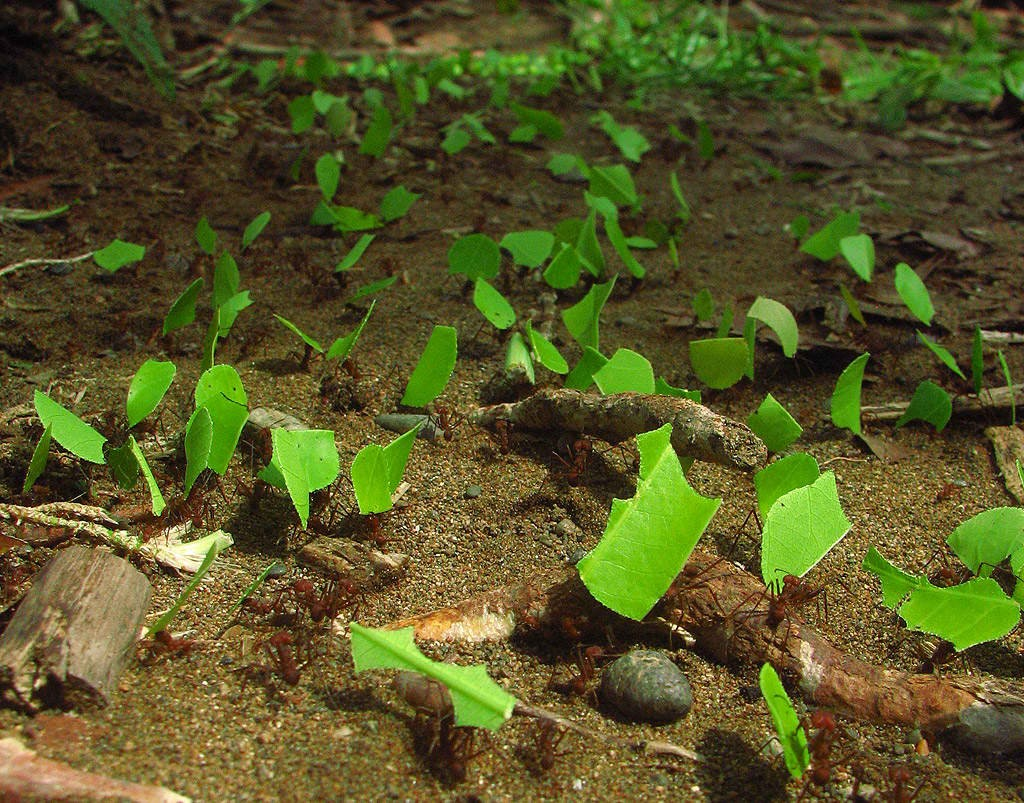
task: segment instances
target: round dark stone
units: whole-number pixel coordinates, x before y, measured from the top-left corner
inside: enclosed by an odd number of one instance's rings
[[[683,672],[664,653],[648,650],[635,650],[618,659],[604,670],[601,685],[601,698],[608,702],[626,716],[634,720],[656,723],[664,723],[676,721],[686,715],[692,706],[692,695],[689,683]]]

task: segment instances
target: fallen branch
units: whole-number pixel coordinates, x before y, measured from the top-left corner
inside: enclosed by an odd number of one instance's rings
[[[695,551],[673,588],[642,624],[618,616],[594,601],[573,569],[534,576],[517,585],[496,589],[449,607],[394,623],[389,628],[414,626],[417,639],[447,641],[482,641],[507,639],[517,627],[555,640],[566,641],[566,620],[585,638],[601,639],[608,628],[621,635],[655,627],[663,637],[679,628],[694,636],[696,649],[716,662],[755,666],[768,661],[784,676],[793,679],[808,704],[830,708],[861,720],[919,727],[926,732],[956,736],[967,749],[988,754],[1024,751],[1024,687],[1019,683],[907,673],[869,664],[835,648],[792,612],[776,627],[769,626],[767,612],[751,610],[766,598],[765,587],[757,578],[726,561]]]
[[[40,265],[49,265],[80,262],[92,257],[95,252],[92,251],[71,257],[59,258],[32,258],[9,264],[0,269],[0,276],[6,275],[14,272],[24,267],[28,267]]]
[[[981,395],[957,396],[952,399],[952,409],[953,415],[975,414],[986,411],[1008,409],[1013,405],[1024,405],[1024,384],[1017,384],[1010,387],[997,387],[983,390]],[[862,416],[864,421],[878,421],[895,420],[901,417],[909,406],[909,402],[899,401],[878,405],[861,407]]]
[[[745,425],[718,414],[691,400],[669,396],[626,393],[598,396],[567,389],[542,389],[522,401],[479,408],[468,415],[470,423],[493,428],[498,420],[504,420],[524,429],[566,431],[584,433],[614,444],[671,423],[673,428],[671,442],[677,454],[746,471],[752,471],[764,465],[768,456],[763,442]]]

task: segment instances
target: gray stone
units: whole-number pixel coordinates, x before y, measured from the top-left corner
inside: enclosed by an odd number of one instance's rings
[[[686,715],[692,706],[692,694],[687,678],[679,668],[663,653],[649,650],[635,650],[618,659],[603,672],[601,687],[601,699],[612,705],[624,715],[634,720],[656,723],[664,723],[676,721]]]

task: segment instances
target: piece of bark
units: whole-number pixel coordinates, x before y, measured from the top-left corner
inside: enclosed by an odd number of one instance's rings
[[[1024,405],[1024,383],[1014,385],[1010,388],[1005,386],[983,389],[981,395],[955,396],[952,400],[952,414],[956,416],[1010,408],[1014,404],[1020,406]],[[861,409],[863,421],[876,421],[895,420],[901,417],[909,406],[909,402],[899,401],[881,405],[865,406]]]
[[[125,560],[105,551],[74,545],[60,552],[42,569],[0,639],[0,692],[7,703],[34,712],[50,705],[65,708],[105,705],[130,659],[152,594],[148,579]]]
[[[1024,433],[1018,426],[993,426],[985,429],[985,434],[992,443],[996,462],[1008,492],[1020,503],[1024,503],[1024,487],[1021,482],[1017,467],[1018,460],[1024,465]]]
[[[573,390],[548,388],[539,390],[522,401],[480,408],[470,413],[468,420],[475,425],[493,427],[498,420],[505,420],[519,428],[584,433],[615,444],[670,423],[672,427],[671,444],[681,458],[689,457],[752,472],[766,464],[767,450],[763,443],[747,426],[712,411],[706,407],[689,399],[660,395],[625,393],[598,396]]]
[[[122,781],[93,773],[77,770],[64,763],[43,758],[13,738],[0,739],[0,801],[51,801],[126,800],[135,803],[188,803],[190,798],[179,795],[163,787]]]
[[[794,683],[808,703],[842,712],[856,719],[919,727],[924,731],[956,737],[969,750],[985,753],[1024,752],[1024,686],[1020,682],[906,673],[870,664],[837,649],[791,611],[776,627],[769,624],[766,588],[756,577],[724,560],[696,551],[671,588],[642,624],[620,617],[595,601],[572,568],[528,577],[523,583],[490,591],[447,608],[399,621],[387,627],[413,626],[417,639],[445,641],[479,641],[508,639],[516,628],[564,642],[605,638],[606,632],[635,635],[637,628],[659,628],[663,636],[682,629],[693,636],[697,650],[718,663],[757,666],[767,661]]]
[[[409,556],[401,553],[385,553],[361,543],[333,537],[320,537],[302,548],[298,556],[298,561],[330,577],[355,580],[361,588],[376,591],[393,584],[404,576],[410,560]]]

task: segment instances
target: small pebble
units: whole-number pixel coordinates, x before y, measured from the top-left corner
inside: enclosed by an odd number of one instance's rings
[[[581,548],[577,548],[567,555],[567,563],[571,565],[576,565],[588,554],[588,550]]]
[[[615,707],[626,716],[638,721],[660,723],[676,721],[686,715],[692,706],[692,693],[687,678],[679,668],[663,653],[649,650],[635,650],[618,659],[604,671],[601,686],[601,698]]]
[[[577,541],[581,541],[584,535],[582,529],[574,522],[568,518],[562,518],[555,526],[555,531],[562,539],[571,539]]]
[[[482,493],[482,487],[478,485],[470,485],[465,489],[464,494],[464,498],[469,499],[475,498],[479,497]]]

